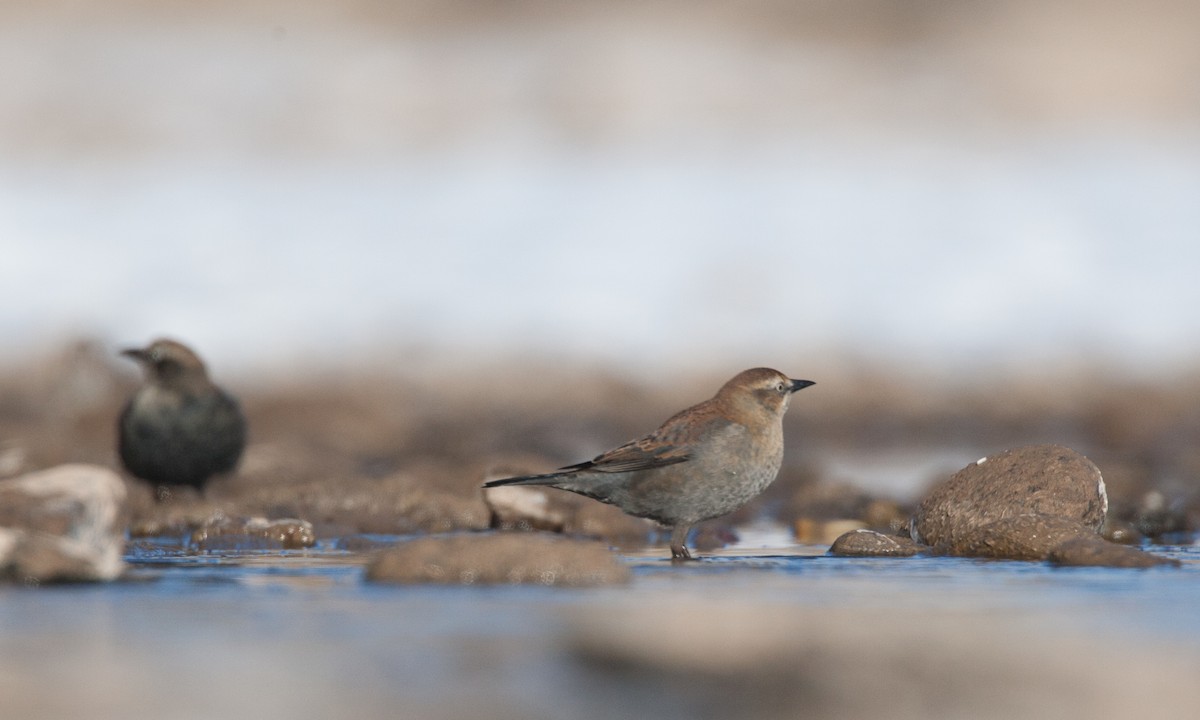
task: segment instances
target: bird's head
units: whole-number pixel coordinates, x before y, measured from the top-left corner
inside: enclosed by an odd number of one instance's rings
[[[145,348],[131,348],[120,351],[122,355],[132,358],[145,368],[149,380],[167,383],[192,380],[207,380],[207,373],[204,363],[191,349],[181,343],[167,339],[158,339]]]
[[[754,368],[740,373],[726,383],[717,394],[717,399],[742,411],[760,413],[765,410],[770,415],[781,417],[786,412],[792,393],[815,384],[813,381],[792,379],[777,370],[766,368]]]

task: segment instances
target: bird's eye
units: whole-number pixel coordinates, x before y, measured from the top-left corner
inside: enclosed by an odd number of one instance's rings
[[[778,392],[783,393],[786,388],[785,384],[781,381],[778,381],[775,385],[775,390]]]

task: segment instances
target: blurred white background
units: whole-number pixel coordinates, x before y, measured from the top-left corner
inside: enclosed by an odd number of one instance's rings
[[[0,352],[9,356],[82,335],[135,344],[164,333],[187,340],[231,372],[421,348],[437,353],[580,357],[634,369],[721,363],[788,365],[816,355],[959,370],[1038,364],[1098,364],[1151,373],[1193,364],[1200,346],[1200,41],[1200,5],[1166,0],[1137,4],[1098,2],[639,2],[593,3],[253,0],[246,2],[0,0]]]

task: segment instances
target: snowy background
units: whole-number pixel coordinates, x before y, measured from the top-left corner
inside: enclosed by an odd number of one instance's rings
[[[193,344],[228,374],[422,348],[435,354],[579,357],[640,371],[689,364],[798,366],[817,354],[959,371],[1033,364],[1094,364],[1147,374],[1195,365],[1200,345],[1200,69],[1200,8],[1164,0],[1135,7],[1103,3],[720,3],[351,3],[5,2],[0,9],[0,353],[9,357],[84,335],[123,345],[169,334]]]

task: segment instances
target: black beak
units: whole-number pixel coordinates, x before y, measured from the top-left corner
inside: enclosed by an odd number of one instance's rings
[[[120,351],[120,355],[128,357],[138,362],[145,363],[149,361],[149,354],[146,349],[134,348],[128,348]]]
[[[795,392],[810,386],[815,385],[815,381],[792,379],[790,387],[790,392],[794,393]]]

